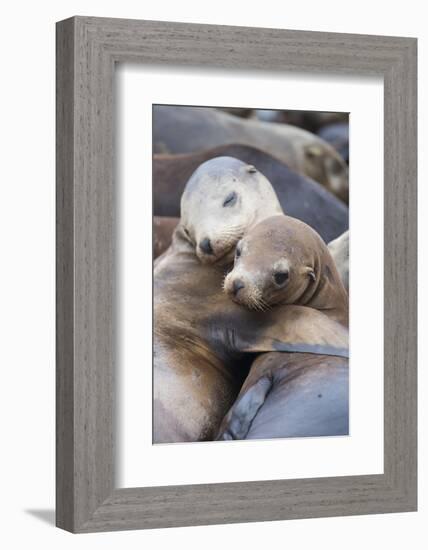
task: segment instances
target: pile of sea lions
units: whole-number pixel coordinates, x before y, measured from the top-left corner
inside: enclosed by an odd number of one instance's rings
[[[153,166],[154,204],[154,304],[153,443],[162,443],[341,435],[348,435],[348,258],[349,254],[347,164],[335,149],[310,132],[288,124],[246,119],[214,109],[156,106],[153,119],[154,153]]]

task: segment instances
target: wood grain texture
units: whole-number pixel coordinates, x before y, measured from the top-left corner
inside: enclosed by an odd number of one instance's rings
[[[77,17],[57,23],[57,525],[72,532],[82,532],[287,519],[294,518],[407,511],[416,510],[417,477],[416,450],[416,242],[416,39],[404,38],[111,19]],[[383,76],[385,93],[385,327],[385,423],[384,432],[385,466],[383,475],[376,475],[185,486],[121,489],[114,488],[115,426],[114,419],[115,325],[115,208],[113,102],[115,61],[139,63],[272,73],[291,71]]]

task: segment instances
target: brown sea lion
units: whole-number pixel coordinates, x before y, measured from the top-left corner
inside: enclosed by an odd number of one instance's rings
[[[207,160],[221,156],[228,156],[236,158],[248,164],[252,164],[271,182],[280,203],[285,213],[305,222],[318,232],[327,243],[348,229],[348,207],[318,183],[292,170],[282,162],[274,158],[270,155],[253,147],[232,144],[192,154],[170,155],[154,155],[153,162],[153,206],[155,215],[180,217],[180,197],[188,180],[197,167]]]
[[[348,199],[348,169],[345,162],[331,146],[316,135],[294,126],[283,124],[273,124],[251,119],[243,119],[215,109],[194,107],[156,105],[153,109],[153,139],[154,153],[191,153],[233,143],[255,147],[270,154],[285,163],[292,169],[317,181],[346,203]]]
[[[325,243],[313,229],[299,220],[283,215],[278,215],[265,219],[248,231],[236,247],[234,268],[227,276],[224,283],[224,290],[235,302],[251,309],[264,309],[279,305],[301,305],[321,311],[330,318],[346,326],[348,325],[348,297],[342,283],[334,261]]]
[[[348,433],[348,362],[346,349],[335,357],[327,356],[320,347],[309,355],[296,348],[295,353],[270,353],[261,355],[254,363],[236,401],[223,421],[217,439],[240,439],[332,435],[344,435]],[[234,268],[225,279],[224,291],[236,302],[250,309],[275,309],[280,304],[300,304],[308,308],[315,308],[337,324],[332,328],[340,333],[348,325],[348,299],[333,260],[326,246],[315,232],[303,223],[286,216],[276,216],[264,220],[250,230],[237,245]],[[300,329],[309,333],[314,330],[313,318],[299,318]],[[334,333],[329,336],[335,340]]]
[[[174,233],[172,245],[159,261],[154,271],[154,380],[153,443],[209,440],[215,436],[221,421],[237,395],[250,358],[249,354],[275,350],[317,352],[321,349],[327,353],[340,354],[347,348],[347,329],[337,330],[337,323],[315,309],[299,306],[281,306],[267,313],[250,311],[232,302],[221,289],[229,258],[233,257],[236,242],[244,232],[264,218],[276,214],[280,208],[274,192],[267,179],[253,168],[235,159],[220,158],[208,161],[198,169],[189,181],[182,199],[183,218]],[[307,331],[308,321],[313,329]]]

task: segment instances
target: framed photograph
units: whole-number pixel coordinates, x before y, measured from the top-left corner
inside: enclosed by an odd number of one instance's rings
[[[82,17],[74,17],[57,23],[57,526],[75,533],[411,511],[417,508],[416,153],[417,149],[416,38],[406,38]]]

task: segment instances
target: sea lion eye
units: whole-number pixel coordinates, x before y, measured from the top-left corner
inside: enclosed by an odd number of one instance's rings
[[[233,191],[227,196],[223,203],[223,207],[229,206],[233,206],[235,203],[237,199],[237,195],[236,192]]]
[[[241,249],[237,247],[236,250],[235,255],[236,253],[236,258],[239,258],[241,255]]]
[[[289,277],[289,272],[287,271],[279,271],[274,274],[274,278],[275,284],[277,284],[279,286],[283,285],[288,279]]]

